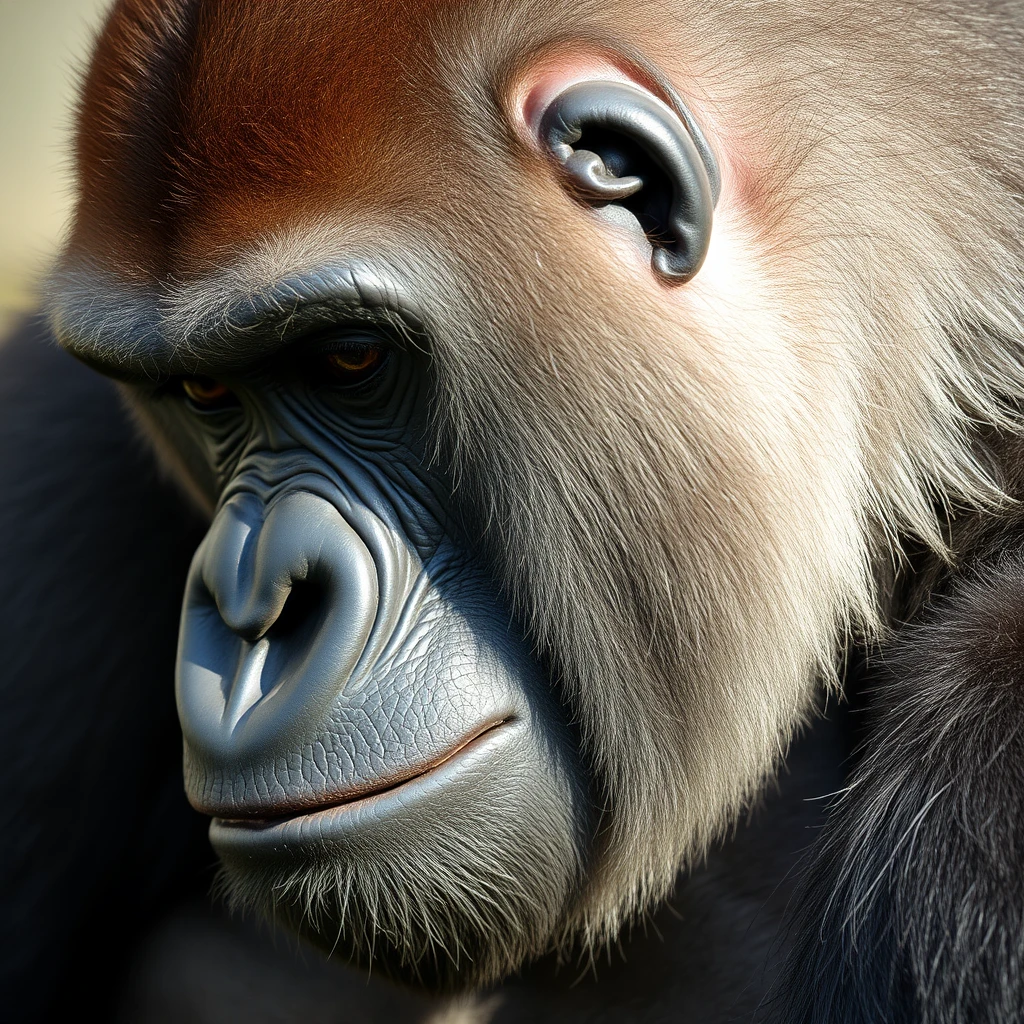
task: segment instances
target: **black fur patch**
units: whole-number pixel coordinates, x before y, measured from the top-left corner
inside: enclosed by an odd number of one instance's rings
[[[849,788],[833,808],[802,887],[791,932],[793,949],[768,1015],[780,1024],[1006,1024],[1024,1016],[1024,554],[1016,549],[970,571],[916,625],[905,630],[888,656],[872,699],[871,728]]]
[[[27,327],[0,346],[0,747],[3,752],[3,799],[0,807],[0,1019],[23,1022],[76,1018],[84,1005],[104,1020],[138,936],[170,898],[213,858],[205,842],[205,822],[189,808],[182,793],[179,731],[173,697],[172,674],[180,597],[197,527],[178,496],[158,480],[112,386],[55,348],[42,331]]]

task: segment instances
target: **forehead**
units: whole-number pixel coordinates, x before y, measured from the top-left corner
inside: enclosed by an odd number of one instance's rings
[[[430,70],[439,17],[451,11],[452,4],[429,2],[326,0],[245,4],[232,0],[125,0],[115,6],[98,44],[82,95],[77,152],[81,200],[73,245],[123,267],[148,268],[155,274],[198,272],[212,254],[290,219],[308,218],[350,203],[396,211],[405,203],[425,204],[448,176],[446,123],[435,114],[441,87]]]

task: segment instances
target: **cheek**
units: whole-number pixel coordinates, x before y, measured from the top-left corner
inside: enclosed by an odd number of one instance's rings
[[[689,382],[716,395],[714,405],[731,409],[739,421],[748,420],[752,410],[794,405],[806,370],[800,363],[802,313],[792,308],[793,297],[776,284],[753,240],[753,232],[737,218],[726,213],[716,219],[708,255],[697,277],[683,286],[666,284],[652,273],[650,248],[635,233],[602,219],[557,193],[550,202],[559,208],[551,218],[563,246],[557,257],[574,267],[583,301],[578,313],[584,323],[596,309],[623,325],[615,335],[632,340],[642,336],[644,349],[654,351],[679,368],[678,379],[685,388]],[[594,338],[607,334],[595,324]]]
[[[639,354],[648,356],[656,377],[651,387],[666,390],[662,400],[683,411],[687,447],[713,449],[716,461],[732,465],[725,476],[751,478],[750,493],[799,494],[807,507],[819,501],[812,492],[854,486],[860,455],[862,409],[858,405],[857,341],[818,287],[810,299],[812,281],[802,281],[778,259],[766,254],[750,221],[727,207],[717,219],[708,256],[698,276],[683,287],[666,286],[650,273],[649,254],[584,211],[572,211],[574,229],[567,241],[587,278],[575,316],[593,325],[588,334],[591,345],[619,347],[631,362]],[[836,465],[850,468],[846,485],[833,479]],[[594,309],[603,311],[604,323],[592,322]]]
[[[774,287],[749,232],[741,222],[725,213],[717,218],[708,254],[700,273],[685,289],[666,288],[646,279],[642,282],[648,292],[658,289],[656,299],[680,332],[696,337],[700,360],[711,373],[721,370],[722,384],[749,393],[743,404],[760,405],[760,397],[770,392],[774,400],[790,404],[790,396],[800,377],[800,367],[791,346],[793,322],[783,296]]]

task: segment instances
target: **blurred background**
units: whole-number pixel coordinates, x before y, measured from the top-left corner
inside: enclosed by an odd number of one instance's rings
[[[21,312],[33,308],[37,283],[58,245],[71,202],[69,136],[76,79],[110,0],[0,0],[0,331]]]

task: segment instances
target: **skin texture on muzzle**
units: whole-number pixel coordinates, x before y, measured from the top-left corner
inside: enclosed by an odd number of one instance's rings
[[[185,784],[192,804],[214,818],[210,837],[224,864],[227,890],[248,903],[256,897],[314,938],[333,947],[343,928],[353,959],[384,953],[383,967],[409,977],[486,976],[520,953],[495,946],[492,932],[513,922],[524,936],[551,934],[577,886],[592,826],[571,736],[540,664],[444,508],[436,470],[429,469],[420,447],[424,412],[409,353],[393,350],[365,390],[339,399],[306,387],[298,374],[270,388],[239,378],[223,408],[182,410],[204,424],[200,438],[222,489],[210,529],[193,560],[181,619],[176,692],[185,741]],[[431,923],[423,906],[386,909],[412,876],[421,879],[418,899],[436,882]],[[504,867],[510,852],[529,868],[521,879],[507,878]],[[451,901],[452,878],[463,879],[468,891]],[[530,895],[539,885],[550,895],[539,903]],[[463,949],[475,966],[451,952]],[[394,942],[373,939],[383,930]]]

